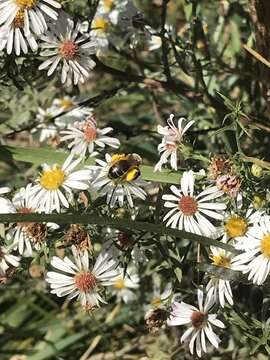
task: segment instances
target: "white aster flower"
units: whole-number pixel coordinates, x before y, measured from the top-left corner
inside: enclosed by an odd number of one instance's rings
[[[56,137],[58,133],[58,130],[54,122],[53,117],[57,114],[57,110],[52,107],[49,107],[45,109],[39,107],[37,111],[36,120],[38,124],[31,132],[34,133],[39,132],[39,141],[42,142],[49,140],[47,139],[52,139]]]
[[[172,296],[172,285],[171,283],[167,283],[163,291],[161,291],[161,289],[160,278],[153,276],[153,283],[154,285],[152,298],[148,307],[146,308],[155,308],[153,309],[160,308],[165,308],[169,301]]]
[[[56,229],[58,225],[51,223],[39,223],[29,222],[23,223],[17,223],[15,227],[8,231],[7,238],[13,240],[11,247],[16,250],[18,249],[20,255],[29,256],[33,256],[33,250],[40,251],[42,245],[47,236],[47,229]],[[34,213],[38,213],[39,209],[37,208],[37,204],[34,205],[33,200],[32,193],[32,184],[28,184],[25,188],[21,188],[19,191],[17,191],[12,200],[12,204],[14,208],[13,213],[29,214]]]
[[[11,213],[13,209],[13,205],[11,201],[5,197],[0,196],[0,214],[3,213],[1,214],[7,213]],[[3,195],[8,193],[12,190],[8,187],[0,187],[0,195]]]
[[[106,153],[105,158],[106,162],[105,162],[96,158],[96,162],[101,166],[91,166],[87,167],[87,168],[96,172],[92,185],[95,190],[99,190],[103,195],[107,195],[107,203],[110,207],[114,207],[118,203],[121,208],[124,204],[124,200],[126,196],[128,203],[130,207],[133,207],[133,200],[132,196],[145,200],[147,194],[141,187],[148,184],[139,177],[140,173],[138,166],[133,166],[129,168],[120,176],[116,178],[111,177],[110,173],[110,169],[120,161],[124,161],[126,157],[125,154],[114,154],[111,156]]]
[[[248,273],[248,280],[252,280],[254,284],[260,285],[264,283],[270,271],[270,217],[265,215],[261,219],[258,224],[255,224],[249,231],[248,235],[245,240],[246,246],[242,248],[243,252],[232,259],[233,265],[233,269],[241,271],[244,273]]]
[[[230,284],[230,281],[222,278],[217,275],[211,275],[206,287],[206,291],[208,292],[208,296],[214,298],[216,303],[218,303],[223,307],[225,306],[225,302],[228,302],[232,307],[233,303],[233,296]],[[232,254],[229,252],[223,249],[211,246],[210,248],[212,253],[211,257],[213,265],[227,269],[231,269],[231,262]]]
[[[6,49],[7,54],[11,54],[14,50],[18,57],[21,53],[28,54],[28,45],[32,51],[37,51],[38,47],[37,43],[34,36],[31,32],[26,36],[25,36],[23,28],[24,26],[24,10],[19,10],[16,15],[13,21],[10,25],[5,25],[0,28],[0,51]]]
[[[41,56],[50,57],[50,58],[42,63],[39,67],[40,70],[48,68],[48,76],[52,75],[55,70],[60,63],[62,64],[61,81],[63,83],[67,82],[68,85],[82,83],[89,77],[90,72],[95,66],[95,62],[91,59],[90,55],[95,54],[97,45],[95,41],[90,40],[89,36],[84,35],[80,35],[80,28],[81,24],[78,22],[75,26],[72,19],[67,16],[63,11],[59,17],[57,23],[50,27],[50,32],[45,33],[47,34],[40,37],[45,42],[41,44],[42,49]]]
[[[139,288],[139,282],[140,280],[138,274],[135,273],[133,269],[128,269],[126,273],[125,274],[123,270],[121,273],[114,281],[113,284],[113,289],[112,293],[117,296],[117,302],[119,302],[123,301],[124,303],[128,303],[133,301],[136,299],[136,295],[134,291],[135,290]]]
[[[181,342],[187,342],[190,337],[189,346],[190,353],[193,354],[195,349],[198,357],[199,357],[208,352],[207,347],[207,339],[215,348],[219,347],[220,340],[214,331],[212,325],[216,326],[220,328],[225,328],[225,325],[221,321],[217,319],[217,314],[210,314],[209,312],[214,304],[213,298],[206,296],[205,302],[203,304],[203,292],[199,289],[197,293],[198,297],[198,308],[197,308],[182,301],[180,302],[174,302],[172,306],[172,311],[170,318],[167,322],[169,326],[189,325],[189,328],[184,333],[181,338]]]
[[[85,106],[79,106],[79,103],[84,101],[76,97],[64,96],[63,98],[57,98],[53,100],[51,108],[57,112],[57,117],[55,118],[55,122],[56,126],[60,128],[64,128],[70,125],[74,124],[75,121],[79,121],[85,118],[85,117],[93,115],[93,108]]]
[[[148,42],[148,47],[149,51],[154,51],[159,49],[162,45],[162,40],[160,36],[155,35],[151,35],[151,37],[149,41]]]
[[[216,227],[206,218],[208,217],[217,220],[223,220],[224,216],[223,212],[226,208],[226,204],[222,203],[214,203],[211,201],[223,195],[223,192],[218,190],[216,186],[211,187],[204,190],[197,195],[194,194],[194,183],[195,181],[193,172],[191,171],[184,172],[181,181],[181,186],[179,190],[174,184],[170,188],[173,194],[166,194],[161,197],[165,202],[164,206],[170,209],[168,213],[164,216],[163,221],[166,221],[166,226],[172,226],[170,227],[175,228],[200,235],[213,236],[216,234]]]
[[[10,25],[16,21],[16,16],[21,13],[21,18],[23,15],[23,27],[25,36],[29,36],[32,30],[33,34],[39,35],[43,33],[47,30],[47,23],[46,16],[56,21],[58,17],[58,13],[54,8],[58,9],[61,8],[60,2],[53,0],[2,0],[0,4],[0,24]]]
[[[3,277],[4,277],[7,271],[12,267],[18,267],[20,264],[20,258],[21,257],[10,254],[8,250],[5,247],[1,246],[0,247],[0,276]]]
[[[8,187],[0,187],[0,193],[1,195],[4,194],[8,193],[12,190]]]
[[[101,14],[105,14],[109,16],[110,20],[114,22],[112,23],[116,23],[117,22],[118,12],[119,8],[120,10],[120,6],[123,6],[126,1],[127,0],[100,0],[98,8],[98,12]]]
[[[98,48],[101,49],[107,48],[109,43],[108,36],[108,31],[110,24],[110,20],[107,14],[99,13],[101,12],[97,11],[94,18],[93,19],[91,25],[91,35],[98,45]]]
[[[120,141],[117,139],[112,137],[106,136],[109,132],[113,131],[113,128],[109,127],[102,129],[97,128],[95,118],[91,116],[82,121],[78,121],[72,126],[68,129],[61,132],[64,135],[61,139],[61,141],[70,141],[67,148],[71,149],[71,153],[76,154],[83,156],[88,152],[91,156],[94,152],[95,145],[100,148],[104,149],[106,145],[117,149],[120,145]]]
[[[69,300],[77,297],[81,304],[88,309],[96,306],[100,306],[99,303],[106,303],[99,293],[102,287],[112,285],[119,274],[116,261],[110,257],[108,253],[102,251],[98,256],[92,270],[89,266],[89,255],[87,251],[81,252],[77,251],[75,246],[72,246],[72,250],[74,261],[71,261],[66,255],[64,259],[54,256],[50,264],[58,271],[50,271],[47,273],[46,280],[50,285],[51,289],[51,293],[56,294],[59,298],[68,295]]]
[[[45,213],[50,213],[55,210],[60,213],[61,207],[67,208],[69,207],[69,203],[64,193],[68,194],[69,198],[72,198],[72,190],[85,190],[89,187],[87,184],[91,177],[89,170],[84,169],[72,172],[74,168],[81,162],[82,158],[78,158],[77,160],[73,160],[73,156],[71,153],[67,158],[62,166],[55,164],[51,166],[44,164],[43,166],[43,170],[40,175],[36,180],[37,184],[32,187],[31,194],[34,206],[37,206],[40,211],[45,211]]]
[[[223,235],[223,239],[226,243],[229,239],[233,239],[234,245],[235,248],[241,250],[241,249],[245,250],[250,242],[245,241],[249,235],[249,231],[253,225],[259,222],[265,212],[261,210],[256,210],[252,207],[249,207],[245,214],[245,216],[243,212],[233,212],[229,214],[225,214],[225,221],[224,225],[218,232],[218,236]]]
[[[167,163],[170,157],[170,164],[173,169],[177,171],[177,153],[178,149],[181,144],[184,135],[187,131],[194,123],[194,121],[189,121],[183,128],[183,122],[187,120],[184,118],[180,118],[178,121],[178,126],[176,127],[173,120],[174,116],[172,113],[167,121],[167,126],[163,127],[159,125],[157,129],[159,134],[163,136],[162,141],[158,146],[158,150],[161,155],[159,162],[156,165],[154,171],[161,171],[162,166]]]

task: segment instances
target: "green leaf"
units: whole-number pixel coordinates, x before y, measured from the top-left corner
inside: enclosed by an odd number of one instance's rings
[[[49,165],[56,164],[54,163],[62,164],[68,155],[66,152],[58,150],[42,148],[18,147],[0,146],[0,161],[7,162],[15,161],[19,161],[33,164],[37,166],[46,163]],[[167,169],[160,172],[154,172],[152,166],[143,165],[139,168],[141,169],[142,178],[147,181],[151,181],[163,183],[175,184],[179,185],[180,181],[181,174]],[[94,164],[94,159],[92,158],[85,162],[86,165]]]

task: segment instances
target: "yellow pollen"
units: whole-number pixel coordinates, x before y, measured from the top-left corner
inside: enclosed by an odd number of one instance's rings
[[[30,9],[34,7],[36,5],[37,1],[38,0],[16,0],[16,4],[22,9]]]
[[[155,307],[159,307],[160,306],[162,302],[160,297],[155,297],[157,298],[153,298],[151,302],[151,305]]]
[[[220,255],[213,255],[211,258],[213,262],[212,264],[213,264],[220,267],[230,268],[231,263],[230,258]]]
[[[261,252],[266,258],[270,259],[270,233],[266,235],[262,238],[261,243]]]
[[[110,165],[112,165],[119,161],[120,160],[122,160],[126,157],[125,154],[113,154],[111,158]]]
[[[63,170],[58,166],[56,166],[52,169],[43,171],[43,172],[40,178],[40,185],[47,190],[49,190],[49,191],[58,189],[63,183],[65,180],[65,174]]]
[[[65,110],[71,109],[74,105],[73,101],[71,99],[67,98],[64,98],[60,100],[60,107],[61,107]]]
[[[235,237],[244,236],[246,233],[248,226],[246,220],[239,216],[232,216],[227,222],[224,227],[228,235],[228,236],[233,238]]]
[[[102,17],[96,17],[98,18],[94,19],[93,23],[93,27],[97,30],[101,32],[106,32],[108,27],[108,24],[106,20]]]
[[[24,11],[25,13],[24,9],[19,9],[21,10],[18,10],[12,24],[13,24],[14,29],[15,28],[22,28],[24,25]]]
[[[117,279],[114,283],[114,285],[113,285],[115,289],[120,290],[125,288],[125,283],[123,278],[121,278]]]

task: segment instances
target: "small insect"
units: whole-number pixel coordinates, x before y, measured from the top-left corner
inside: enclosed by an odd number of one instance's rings
[[[140,165],[142,161],[141,157],[137,154],[133,153],[134,154],[122,155],[124,156],[119,156],[119,159],[114,162],[113,161],[113,156],[112,159],[113,164],[109,169],[108,175],[110,179],[115,179],[113,180],[119,179],[123,180],[130,181],[137,179],[140,175],[140,171],[139,166]]]

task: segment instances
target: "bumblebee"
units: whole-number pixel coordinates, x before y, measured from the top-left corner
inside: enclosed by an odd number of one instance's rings
[[[112,156],[111,166],[110,167],[108,173],[108,177],[113,180],[115,180],[120,179],[118,180],[132,181],[136,179],[140,176],[140,171],[139,166],[142,162],[142,161],[141,157],[137,154],[133,153],[134,154],[116,154]]]

